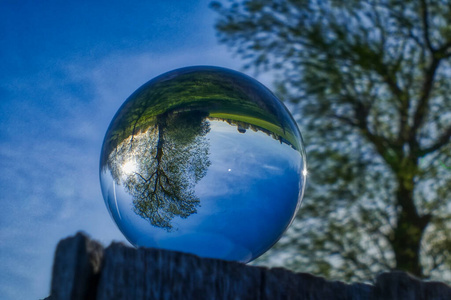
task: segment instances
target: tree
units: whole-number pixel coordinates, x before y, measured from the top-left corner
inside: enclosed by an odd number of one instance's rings
[[[293,102],[307,145],[310,175],[304,202],[289,235],[282,240],[268,259],[284,250],[292,255],[284,262],[293,268],[345,280],[367,280],[381,270],[402,269],[422,278],[435,278],[451,282],[451,170],[446,166],[451,166],[451,0],[418,0],[414,1],[376,0],[335,1],[331,0],[231,0],[228,6],[215,1],[211,5],[220,15],[216,25],[219,39],[247,60],[246,67],[261,71],[272,70],[277,78],[275,85],[281,98]]]
[[[169,230],[173,228],[171,221],[175,216],[186,218],[197,211],[200,201],[194,192],[195,184],[206,175],[210,163],[209,158],[209,144],[205,136],[210,131],[209,123],[206,119],[206,113],[192,111],[190,112],[166,112],[157,116],[153,125],[136,133],[130,138],[125,139],[110,154],[108,160],[108,166],[115,181],[124,186],[125,190],[132,196],[135,213],[147,220],[154,226]]]

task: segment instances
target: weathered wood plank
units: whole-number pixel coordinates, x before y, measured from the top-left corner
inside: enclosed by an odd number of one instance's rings
[[[396,271],[398,272],[383,273],[376,278],[375,288],[372,300],[394,300],[398,299],[427,300],[451,300],[451,287],[441,282],[423,281],[411,276],[404,272]]]
[[[242,264],[212,259],[204,259],[193,255],[156,249],[144,248],[135,249],[115,243],[106,249],[97,293],[98,299],[257,299],[261,298],[259,292],[263,268],[249,267]]]
[[[73,300],[84,299],[95,299],[95,293],[98,275],[103,255],[103,246],[97,242],[90,239],[83,233],[78,233],[73,237],[67,238],[59,242],[56,249],[52,274],[51,291],[51,299],[69,299]]]
[[[296,273],[280,268],[271,269],[249,266],[234,262],[203,258],[189,254],[152,248],[131,248],[119,243],[114,243],[104,250],[100,244],[89,239],[86,235],[79,233],[75,236],[61,241],[57,247],[53,269],[51,295],[48,299],[194,299],[251,299],[274,300],[278,299],[323,300],[331,299],[344,300],[386,300],[395,299],[418,300],[451,300],[451,287],[443,283],[422,281],[401,272],[384,273],[378,276],[374,285],[360,283],[348,284],[336,281],[331,281],[305,273]]]
[[[269,269],[265,273],[265,299],[307,299],[311,300],[338,299],[360,300],[367,299],[372,291],[372,286],[365,284],[357,283],[351,285],[336,281],[328,281],[323,278],[306,273],[294,273],[282,268]]]

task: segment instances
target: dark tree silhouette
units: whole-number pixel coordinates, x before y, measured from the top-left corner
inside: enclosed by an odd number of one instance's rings
[[[381,270],[401,269],[422,277],[430,277],[451,282],[451,172],[440,164],[450,165],[451,151],[451,1],[417,0],[413,1],[375,0],[325,1],[313,0],[232,0],[225,3],[213,2],[212,6],[220,15],[216,27],[220,41],[227,44],[248,60],[247,66],[260,70],[274,70],[279,79],[277,85],[282,99],[291,100],[299,113],[309,156],[310,178],[303,206],[291,232],[275,249],[291,253],[286,263],[296,269],[347,280],[366,280]]]
[[[205,113],[196,112],[175,112],[158,115],[154,125],[123,141],[110,155],[109,166],[116,182],[122,184],[133,199],[134,211],[140,216],[148,220],[152,225],[169,230],[173,229],[171,221],[176,215],[184,219],[197,212],[196,207],[200,206],[200,201],[194,192],[195,184],[205,176],[210,163],[209,158],[209,144],[205,137],[210,129]]]

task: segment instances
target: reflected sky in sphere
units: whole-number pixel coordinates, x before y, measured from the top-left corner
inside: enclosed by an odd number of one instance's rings
[[[300,204],[304,190],[306,169],[305,154],[300,133],[295,122],[283,104],[266,88],[255,80],[238,72],[222,68],[201,66],[179,69],[166,73],[148,82],[129,97],[114,117],[106,134],[101,154],[100,175],[103,196],[109,212],[121,231],[133,245],[168,249],[196,254],[200,256],[245,262],[253,260],[269,249],[280,237],[290,224]]]

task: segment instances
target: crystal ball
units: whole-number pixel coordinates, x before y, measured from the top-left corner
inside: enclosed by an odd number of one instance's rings
[[[295,121],[285,106],[274,94],[258,81],[239,72],[217,67],[197,66],[173,70],[150,80],[134,92],[124,103],[113,118],[104,138],[100,161],[100,177],[102,192],[109,213],[125,237],[135,246],[159,248],[191,253],[204,257],[244,262],[249,262],[267,251],[281,236],[291,223],[300,205],[306,181],[306,158],[301,135]]]

